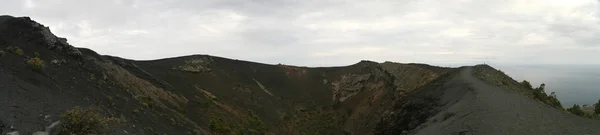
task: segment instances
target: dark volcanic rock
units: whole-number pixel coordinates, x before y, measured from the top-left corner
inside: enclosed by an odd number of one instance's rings
[[[10,34],[8,38],[21,38],[26,37],[32,39],[41,39],[41,43],[51,50],[55,50],[62,53],[78,58],[82,56],[82,53],[76,48],[67,43],[67,39],[65,38],[58,37],[51,33],[49,28],[37,22],[32,20],[28,17],[19,17],[15,18],[7,17],[3,17],[4,19],[0,19],[0,32],[4,32]]]
[[[0,134],[1,134],[5,133],[3,132],[6,127],[5,123],[1,120],[0,121]]]
[[[23,54],[9,52],[0,57],[0,134],[16,131],[6,126],[16,126],[20,133],[56,134],[62,126],[53,122],[60,121],[58,116],[77,105],[82,108],[97,108],[100,114],[107,117],[124,118],[126,122],[113,128],[108,134],[229,134],[233,132],[259,131],[269,134],[452,134],[598,134],[598,122],[580,118],[533,101],[517,93],[511,93],[495,86],[487,84],[471,76],[469,68],[454,69],[431,66],[422,64],[380,63],[365,60],[349,66],[312,68],[286,65],[271,65],[204,55],[197,55],[146,61],[138,61],[109,56],[103,56],[89,49],[73,47],[67,43],[67,39],[58,37],[51,33],[50,29],[26,17],[0,16],[0,48],[22,49]],[[35,70],[23,60],[38,56],[46,65],[43,69]]]

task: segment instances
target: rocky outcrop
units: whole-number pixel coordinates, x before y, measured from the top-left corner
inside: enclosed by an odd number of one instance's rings
[[[364,72],[363,73],[355,74],[346,74],[341,76],[339,80],[331,81],[333,97],[334,101],[342,102],[349,98],[358,94],[363,90],[374,90],[378,88],[382,87],[387,83],[391,83],[392,77],[387,73],[381,67],[378,63],[370,61],[362,61],[357,64],[353,65],[353,67],[357,67]],[[325,83],[328,81],[322,81]]]
[[[66,38],[57,37],[53,34],[49,28],[39,23],[32,20],[28,17],[18,17],[16,18],[4,19],[4,21],[0,24],[4,26],[2,26],[0,31],[7,31],[11,32],[10,38],[14,38],[29,37],[32,39],[42,39],[41,43],[51,50],[55,50],[61,53],[63,53],[74,57],[79,58],[83,55],[79,50],[68,43]]]
[[[370,78],[371,74],[360,75],[352,74],[346,74],[348,75],[343,75],[339,81],[336,81],[332,83],[333,89],[333,97],[334,101],[344,102],[346,99],[359,93],[364,87],[364,82],[365,82]]]

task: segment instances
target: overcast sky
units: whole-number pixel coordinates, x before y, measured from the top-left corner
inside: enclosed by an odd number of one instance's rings
[[[355,0],[351,1],[347,0],[1,0],[0,5],[0,14],[7,14],[15,16],[27,16],[49,27],[57,36],[66,37],[73,46],[90,48],[102,54],[118,56],[131,59],[144,60],[195,54],[204,54],[274,64],[278,63],[308,66],[335,66],[352,64],[364,59],[381,62],[386,61],[427,63],[441,65],[452,63],[468,64],[481,63],[522,64],[600,64],[600,6],[598,0]]]

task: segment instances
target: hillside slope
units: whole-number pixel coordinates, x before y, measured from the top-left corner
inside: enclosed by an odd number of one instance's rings
[[[418,92],[408,94],[406,98],[413,98],[404,103],[399,102],[400,106],[397,110],[412,110],[411,112],[405,113],[400,113],[383,122],[378,128],[379,134],[421,134],[425,135],[438,134],[483,134],[487,135],[496,134],[537,134],[541,135],[556,134],[573,134],[590,135],[600,133],[600,121],[593,120],[573,115],[537,101],[524,95],[522,92],[506,90],[492,83],[486,82],[474,76],[473,67],[464,67],[458,72],[456,72],[431,83],[432,87],[419,90]],[[413,120],[409,122],[420,121],[416,124],[410,125],[406,119]]]
[[[421,64],[379,63],[364,61],[349,66],[339,67],[310,68],[285,65],[270,65],[229,59],[205,55],[197,55],[148,61],[134,61],[111,56],[102,56],[91,50],[82,48],[76,48],[68,44],[66,39],[54,36],[48,28],[26,17],[0,16],[0,48],[4,52],[0,57],[0,134],[15,132],[26,134],[44,130],[45,127],[62,120],[59,116],[65,112],[77,106],[81,108],[97,108],[102,115],[123,119],[124,123],[112,127],[108,134],[233,134],[237,133],[258,134],[371,134],[381,118],[386,117],[392,109],[393,104],[406,93],[425,85],[442,75],[455,69],[437,67]],[[35,65],[27,62],[38,58],[43,61],[43,68],[36,69]],[[52,134],[60,132],[60,126],[53,128]]]
[[[53,135],[66,133],[68,121],[79,120],[96,115],[83,115],[73,118],[62,115],[74,108],[92,108],[105,117],[118,118],[120,123],[111,124],[109,129],[101,131],[107,134],[173,134],[177,135],[194,134],[356,134],[496,134],[594,134],[600,132],[600,123],[567,113],[532,98],[535,93],[506,75],[490,67],[473,67],[447,68],[418,64],[405,64],[389,62],[379,63],[368,61],[362,61],[352,65],[339,67],[320,67],[316,68],[285,65],[271,65],[204,55],[195,55],[147,61],[138,61],[97,54],[92,50],[70,46],[66,39],[55,36],[48,28],[26,17],[0,16],[0,134],[12,133],[31,134],[38,131],[45,131]]]

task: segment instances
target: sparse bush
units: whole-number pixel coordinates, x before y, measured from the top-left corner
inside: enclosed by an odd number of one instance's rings
[[[241,135],[265,135],[266,133],[266,128],[264,124],[258,116],[250,110],[248,110],[248,120],[244,121],[242,125],[236,124],[227,124],[223,119],[217,118],[211,118],[209,122],[209,128],[213,134],[222,135],[240,134]]]
[[[108,132],[109,128],[114,125],[122,122],[122,119],[107,117],[102,116],[98,111],[98,110],[94,108],[83,109],[76,107],[72,109],[65,112],[60,115],[61,120],[63,124],[63,129],[61,130],[61,134],[74,135],[102,134]]]
[[[250,126],[247,128],[250,135],[263,135],[266,133],[266,129],[263,122],[261,120],[253,111],[250,110],[248,111],[249,115],[248,121],[247,125]]]
[[[528,81],[524,80],[524,81],[520,83],[522,84],[526,87],[531,88],[531,89],[533,92],[533,98],[544,103],[556,108],[561,109],[563,109],[561,102],[557,99],[556,95],[553,91],[549,96],[545,91],[545,84],[541,84],[540,86],[536,88],[532,88],[531,84]]]
[[[225,124],[223,120],[219,118],[212,118],[214,119],[210,119],[209,124],[209,128],[213,133],[214,134],[220,135],[221,134],[227,134],[227,135],[232,133],[231,128]]]
[[[36,70],[40,70],[44,68],[44,64],[43,60],[42,60],[39,58],[38,57],[34,57],[34,58],[29,59],[27,62],[32,68]]]
[[[526,81],[528,80],[523,80],[521,83],[522,85],[531,90],[533,89],[533,87],[530,82]]]
[[[9,46],[5,49],[8,50],[10,52],[19,56],[22,56],[24,53],[24,51],[18,47],[13,46]]]
[[[21,56],[24,54],[23,50],[19,48],[17,48],[14,52],[16,55]]]
[[[6,53],[2,50],[0,50],[0,56],[4,56],[5,54]]]
[[[39,52],[34,52],[33,55],[35,57],[40,57],[40,56]]]
[[[580,116],[584,116],[585,114],[586,113],[582,111],[580,106],[576,104],[575,103],[572,107],[567,109],[567,111],[573,114]]]

